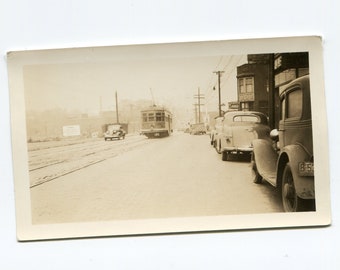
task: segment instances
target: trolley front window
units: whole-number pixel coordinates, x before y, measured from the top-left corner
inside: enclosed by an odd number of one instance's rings
[[[154,113],[148,113],[148,120],[149,122],[154,121],[155,121],[155,117]]]
[[[156,115],[156,121],[161,121],[159,122],[164,121],[164,113],[162,112],[157,112]]]
[[[143,122],[147,122],[147,113],[143,113],[142,116]]]

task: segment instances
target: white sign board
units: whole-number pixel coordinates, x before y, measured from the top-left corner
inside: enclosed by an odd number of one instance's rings
[[[80,134],[80,126],[78,125],[70,125],[68,126],[63,126],[63,136],[67,137],[70,136],[79,136]]]

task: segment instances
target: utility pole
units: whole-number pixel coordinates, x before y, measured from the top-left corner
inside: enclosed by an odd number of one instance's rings
[[[118,102],[117,91],[115,92],[115,96],[116,110],[116,119],[117,125],[119,123],[119,119],[118,106]]]
[[[197,124],[198,123],[197,112],[197,108],[196,104],[194,104],[195,106],[194,112],[195,114],[195,123]]]
[[[152,96],[153,105],[155,108],[156,105],[153,93],[152,88],[148,88],[150,89],[151,96]]]
[[[201,99],[204,99],[204,95],[201,95],[200,93],[200,89],[198,86],[198,94],[194,96],[195,100],[197,97],[197,103],[194,104],[195,108],[195,114],[196,124],[197,122],[197,117],[198,119],[198,123],[202,122],[201,121],[201,115],[200,117],[201,111],[201,106],[205,105],[201,103]],[[195,106],[198,106],[198,118],[197,115],[197,107]]]
[[[278,124],[276,120],[277,118],[277,113],[275,113],[275,89],[274,70],[274,54],[270,54],[269,56],[268,71],[268,109],[269,125],[271,129],[278,128]]]
[[[219,114],[220,118],[222,116],[221,103],[221,96],[220,81],[221,73],[224,73],[224,71],[214,71],[213,73],[217,74],[218,76],[218,94],[219,100],[218,102]]]
[[[102,112],[102,96],[100,96],[99,105],[100,111],[100,115]]]

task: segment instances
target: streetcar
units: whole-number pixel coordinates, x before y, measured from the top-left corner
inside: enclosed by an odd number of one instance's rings
[[[142,116],[141,123],[142,121],[141,128],[141,134],[149,138],[156,138],[165,137],[169,136],[172,132],[172,113],[163,107],[158,106],[154,105],[141,111],[141,118]]]

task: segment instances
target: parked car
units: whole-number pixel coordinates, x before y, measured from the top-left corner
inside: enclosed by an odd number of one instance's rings
[[[107,126],[107,130],[104,135],[105,142],[107,140],[111,140],[118,139],[118,140],[126,138],[125,137],[126,133],[122,126],[123,125],[117,124],[112,124]]]
[[[255,183],[259,184],[264,180],[277,188],[282,198],[283,209],[287,212],[306,211],[315,211],[314,173],[312,127],[310,93],[309,75],[293,80],[279,93],[280,101],[280,113],[279,130],[275,129],[270,133],[271,137],[264,139],[258,139],[253,141],[254,150],[252,160],[252,169]]]
[[[206,128],[204,123],[198,123],[190,125],[190,134],[193,135],[199,135],[206,134]]]
[[[217,139],[219,134],[221,133],[222,129],[223,121],[223,117],[219,116],[215,118],[215,124],[213,128],[210,133],[210,144],[216,147],[216,139]]]
[[[216,145],[216,151],[222,153],[222,160],[226,161],[231,159],[231,155],[238,156],[242,155],[242,156],[250,159],[251,154],[253,150],[252,143],[254,139],[267,137],[269,135],[270,129],[268,125],[268,120],[266,115],[260,112],[250,111],[232,111],[225,113],[221,133],[217,136]]]

